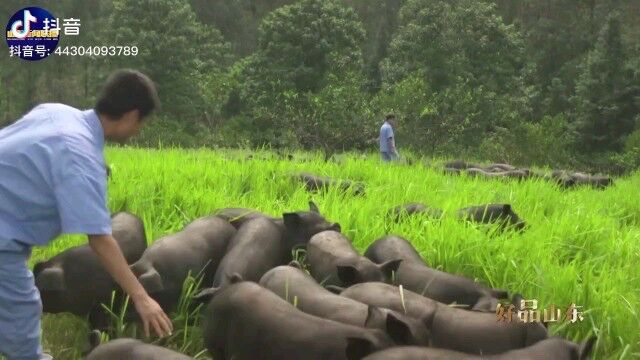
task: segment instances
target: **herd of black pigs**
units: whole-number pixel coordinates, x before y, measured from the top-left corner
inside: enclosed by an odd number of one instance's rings
[[[407,239],[392,234],[376,240],[361,255],[341,231],[340,225],[324,218],[315,204],[310,202],[308,211],[287,212],[276,218],[252,209],[233,208],[219,209],[213,215],[196,219],[178,232],[157,239],[148,247],[143,223],[136,215],[122,211],[112,216],[112,231],[133,272],[151,296],[169,313],[176,310],[185,280],[189,275],[200,274],[203,286],[191,299],[193,307],[203,303],[202,317],[204,344],[214,360],[362,359],[371,360],[456,359],[542,359],[575,360],[588,358],[597,338],[592,337],[579,344],[549,334],[544,322],[521,322],[517,317],[511,322],[497,321],[496,310],[499,304],[511,303],[519,308],[522,295],[488,287],[471,279],[431,268]],[[85,245],[68,249],[48,260],[34,265],[35,282],[41,294],[44,313],[67,312],[87,318],[92,329],[110,331],[110,317],[101,304],[110,302],[114,291],[124,297],[89,246]],[[589,185],[599,188],[611,185],[611,178],[580,173],[555,171],[549,176],[505,164],[479,165],[455,161],[445,164],[445,173],[466,173],[473,176],[515,178],[544,177],[565,187]],[[129,338],[100,343],[98,331],[88,335],[87,359],[191,359],[187,355]],[[528,225],[517,215],[509,204],[487,204],[460,209],[456,215],[463,221],[498,224],[498,230],[525,231]],[[295,175],[309,191],[332,186],[364,195],[364,184],[304,174]],[[443,211],[420,203],[409,203],[388,210],[388,218],[395,222],[418,213],[438,220]],[[298,261],[293,254],[304,249],[304,261]],[[136,313],[127,314],[129,320],[136,320]]]

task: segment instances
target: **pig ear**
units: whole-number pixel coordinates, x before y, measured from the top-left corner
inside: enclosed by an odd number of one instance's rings
[[[283,220],[286,227],[286,228],[293,229],[298,228],[302,220],[300,215],[297,213],[283,213]]]
[[[89,332],[89,343],[91,346],[93,348],[99,345],[100,345],[102,334],[100,334],[100,330],[91,330],[93,331]]]
[[[492,297],[494,297],[498,299],[506,299],[509,297],[509,293],[507,290],[499,289],[490,289],[489,291]],[[522,297],[522,295],[519,296]]]
[[[320,213],[319,209],[316,204],[313,201],[309,201],[309,208],[311,212]]]
[[[39,273],[43,271],[46,265],[46,262],[37,262],[34,266],[33,270],[33,274],[36,278],[37,277]]]
[[[302,266],[299,261],[295,260],[292,260],[292,261],[288,263],[288,266],[296,268],[302,270]]]
[[[359,271],[354,266],[350,265],[337,265],[337,274],[340,281],[344,284],[348,286],[352,285],[357,283],[357,280],[359,276]]]
[[[66,288],[63,269],[56,267],[50,267],[42,270],[35,279],[35,283],[37,288],[41,291],[64,291]]]
[[[368,305],[367,316],[365,320],[364,327],[369,328],[375,328],[378,323],[379,325],[379,319],[385,319],[385,314],[378,307],[370,305]]]
[[[588,359],[590,355],[597,340],[597,336],[591,336],[587,341],[580,345],[579,354],[579,360],[584,360]]]
[[[433,327],[433,325],[435,317],[435,312],[430,312],[432,313],[429,313],[420,318],[420,319],[430,332]]]
[[[339,223],[335,223],[331,226],[330,230],[336,231],[337,232],[341,232],[341,227]]]
[[[349,360],[360,360],[365,357],[374,352],[374,344],[370,340],[362,338],[349,337],[347,338],[346,357]]]
[[[397,272],[398,269],[402,261],[402,259],[398,259],[394,260],[390,260],[383,263],[379,265],[378,266],[380,270],[386,277],[390,279],[392,276],[393,272]]]
[[[472,311],[485,312],[493,312],[495,308],[496,309],[499,302],[496,298],[489,296],[483,296],[477,299],[477,301],[470,310]]]
[[[150,294],[159,292],[164,290],[163,281],[161,275],[153,268],[149,268],[147,271],[139,276],[138,279],[145,289]]]
[[[193,302],[195,305],[208,302],[209,301],[213,298],[220,289],[219,287],[213,287],[209,288],[206,288],[202,290],[198,293],[193,296]]]
[[[511,205],[509,204],[504,204],[503,207],[503,212],[508,213],[511,211]]]
[[[338,295],[342,293],[345,289],[346,288],[335,285],[328,285],[324,288],[331,292]]]
[[[409,325],[404,321],[397,317],[392,313],[388,313],[386,320],[386,329],[388,334],[396,344],[401,345],[411,345],[411,341],[412,335]]]
[[[89,332],[88,337],[88,342],[84,345],[81,353],[84,359],[84,357],[85,357],[90,353],[98,346],[101,344],[101,332],[98,330],[93,330]]]
[[[512,304],[517,308],[515,309],[520,310],[521,300],[525,299],[524,298],[521,293],[515,293],[512,298],[511,304]]]
[[[98,330],[92,330],[89,334],[89,341],[90,351],[101,344],[101,332]]]
[[[243,277],[238,273],[234,273],[231,275],[227,275],[227,277],[230,283],[233,284],[244,281]]]

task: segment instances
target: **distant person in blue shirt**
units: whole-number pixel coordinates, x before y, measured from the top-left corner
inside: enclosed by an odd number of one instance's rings
[[[379,140],[380,146],[380,150],[383,161],[387,162],[394,161],[399,159],[399,155],[396,148],[395,144],[395,140],[393,128],[395,125],[396,118],[394,114],[389,114],[381,127],[380,132],[380,136]]]
[[[100,259],[104,267],[131,298],[141,318],[147,337],[151,327],[160,337],[172,332],[171,321],[156,302],[150,297],[131,271],[118,245],[111,234],[111,222],[106,198],[106,170],[103,151],[105,139],[121,143],[138,134],[146,118],[159,104],[155,86],[149,78],[135,70],[120,70],[110,76],[94,108],[82,111],[63,104],[42,104],[34,108],[13,124],[0,130],[0,353],[12,360],[27,360],[50,359],[42,350],[40,342],[40,322],[42,306],[32,273],[26,266],[33,246],[45,246],[61,234],[87,234],[89,243]]]

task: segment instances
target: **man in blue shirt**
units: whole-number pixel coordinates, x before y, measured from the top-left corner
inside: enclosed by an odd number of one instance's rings
[[[395,139],[393,130],[393,126],[395,126],[395,115],[389,114],[381,127],[380,132],[380,137],[379,141],[380,145],[380,150],[383,161],[387,162],[394,161],[399,159],[399,155],[396,149],[395,144]]]
[[[151,327],[160,337],[172,332],[172,323],[160,307],[147,293],[130,270],[117,243],[111,235],[111,221],[106,199],[106,173],[103,149],[105,140],[123,142],[138,133],[146,118],[159,104],[154,84],[148,77],[134,70],[120,70],[110,76],[94,109],[82,111],[62,104],[44,104],[37,106],[12,125],[0,130],[0,353],[12,360],[34,360],[44,358],[40,342],[40,322],[42,307],[39,293],[34,284],[33,273],[26,267],[32,246],[45,246],[61,234],[87,234],[90,246],[97,254],[105,268],[131,298],[141,318],[147,337]]]

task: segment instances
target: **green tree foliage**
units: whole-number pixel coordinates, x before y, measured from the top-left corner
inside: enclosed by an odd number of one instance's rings
[[[388,50],[390,42],[398,24],[398,13],[405,0],[345,0],[345,3],[352,7],[356,12],[360,18],[366,31],[366,40],[363,48],[363,52],[365,71],[368,81],[367,88],[370,93],[375,93],[380,90],[382,82],[382,76],[380,68],[381,61],[388,56]]]
[[[481,2],[465,0],[450,1],[430,0],[409,0],[400,11],[400,26],[390,46],[389,56],[383,65],[386,91],[403,93],[403,97],[412,96],[416,98],[409,108],[404,108],[402,98],[395,109],[407,117],[402,121],[409,127],[415,144],[424,144],[433,151],[476,146],[480,140],[478,134],[489,134],[500,127],[508,127],[512,116],[510,103],[522,94],[520,75],[523,65],[523,49],[520,37],[514,27],[506,25],[497,14],[494,5]],[[406,85],[419,87],[420,91],[417,96],[407,92]],[[448,144],[446,148],[439,147],[444,143]]]
[[[354,11],[336,0],[303,0],[298,3],[280,8],[267,16],[260,28],[257,57],[260,64],[266,67],[266,78],[279,79],[284,89],[293,89],[300,92],[317,91],[322,88],[329,73],[338,74],[360,68],[362,63],[361,45],[364,39],[364,31]]]
[[[477,150],[482,156],[496,161],[517,164],[526,164],[540,166],[562,167],[576,164],[571,147],[573,139],[569,124],[562,114],[554,116],[546,116],[538,122],[520,122],[514,125],[512,129],[500,129],[493,134],[483,139]]]
[[[574,116],[575,127],[579,135],[579,150],[589,153],[604,151],[618,151],[623,149],[625,136],[633,130],[638,109],[635,101],[640,93],[636,88],[630,86],[630,80],[632,76],[625,67],[626,55],[622,42],[620,21],[619,14],[613,13],[608,18],[600,33],[595,47],[587,56],[583,65],[583,70],[577,82],[575,95],[572,99],[576,109]]]
[[[501,112],[504,119],[488,119],[489,110],[481,110],[491,104],[499,108],[507,108],[512,105],[507,103],[508,99],[504,96],[500,97],[482,87],[471,87],[468,82],[461,81],[437,92],[433,90],[426,81],[426,76],[419,70],[377,95],[372,106],[381,112],[395,112],[399,117],[399,144],[427,154],[443,156],[462,155],[477,148],[485,137],[507,128],[499,124],[506,122],[509,127],[514,127],[518,124],[514,120],[506,121],[508,112]]]
[[[518,2],[508,1],[498,1],[499,7],[506,18],[519,24],[523,29],[522,33],[526,40],[528,58],[535,66],[533,83],[539,86],[541,101],[548,96],[553,98],[553,92],[558,90],[559,82],[570,89],[573,87],[571,70],[581,58],[583,53],[588,49],[590,42],[590,32],[591,24],[589,20],[595,10],[590,7],[587,1],[575,0],[533,1],[527,0]]]
[[[527,0],[518,1],[506,0],[495,0],[499,10],[507,22],[517,24],[525,40],[527,58],[531,65],[532,74],[528,77],[528,85],[532,87],[532,117],[538,119],[547,114],[552,115],[572,111],[572,104],[566,100],[574,94],[576,82],[580,74],[579,69],[587,54],[593,47],[598,37],[598,30],[602,28],[608,14],[615,10],[622,13],[621,20],[624,25],[621,30],[626,49],[636,47],[640,38],[640,21],[637,20],[639,12],[637,0],[561,0],[549,1]]]
[[[372,140],[377,136],[376,116],[370,112],[368,97],[362,86],[364,80],[360,73],[349,73],[341,76],[329,75],[323,88],[317,92],[298,92],[294,90],[286,90],[277,94],[271,106],[256,105],[248,111],[234,116],[227,124],[225,131],[235,141],[252,146],[262,146],[267,145],[279,148],[285,147],[292,148],[318,149],[324,151],[327,158],[336,151],[349,149],[370,150]]]
[[[191,0],[191,4],[196,12],[198,17],[203,23],[212,24],[221,31],[225,38],[230,41],[235,54],[239,56],[247,56],[253,53],[257,49],[258,28],[265,16],[272,11],[282,6],[295,2],[295,0]]]
[[[117,0],[113,2],[113,10],[107,22],[106,33],[102,35],[115,44],[128,44],[137,46],[139,50],[138,56],[109,58],[104,65],[111,69],[122,67],[133,67],[145,72],[156,82],[165,112],[169,115],[192,119],[203,117],[207,114],[219,112],[220,98],[216,89],[224,86],[224,72],[230,61],[230,48],[216,28],[198,22],[194,12],[188,3],[178,0],[147,0],[143,1]],[[217,104],[209,102],[215,99]]]
[[[285,101],[291,124],[297,138],[302,146],[306,148],[318,148],[323,149],[327,158],[335,151],[348,149],[363,150],[371,146],[371,140],[377,137],[377,120],[375,115],[370,111],[367,97],[363,90],[364,79],[360,73],[355,72],[341,75],[329,75],[326,85],[317,93],[306,92]]]
[[[387,83],[392,83],[417,70],[423,71],[434,91],[442,90],[462,79],[468,81],[471,86],[481,85],[494,92],[501,93],[509,89],[522,66],[523,49],[519,35],[513,26],[506,25],[497,13],[495,5],[471,0],[442,1],[438,0],[409,0],[401,10],[400,15],[401,26],[394,37],[385,66],[385,78]]]
[[[277,106],[277,100],[285,91],[303,92],[317,92],[325,86],[329,74],[337,75],[361,69],[362,65],[362,55],[360,46],[364,38],[364,31],[353,10],[336,1],[305,0],[292,5],[285,6],[269,14],[260,27],[259,48],[254,54],[239,61],[232,70],[235,86],[226,109],[231,116],[252,108]]]
[[[362,68],[362,55],[361,46],[366,34],[353,9],[336,0],[304,0],[291,5],[285,6],[269,14],[260,26],[257,51],[234,66],[232,79],[235,85],[226,107],[227,114],[237,116],[233,119],[253,129],[259,128],[262,134],[258,140],[277,146],[290,146],[294,145],[332,147],[344,145],[345,135],[331,140],[331,136],[347,130],[346,123],[339,124],[340,119],[356,120],[351,107],[344,105],[351,102],[362,103],[368,98],[364,95],[355,100],[353,96],[360,95],[364,82],[360,75]],[[269,139],[264,137],[268,132],[273,136]],[[328,99],[340,100],[336,104]]]

